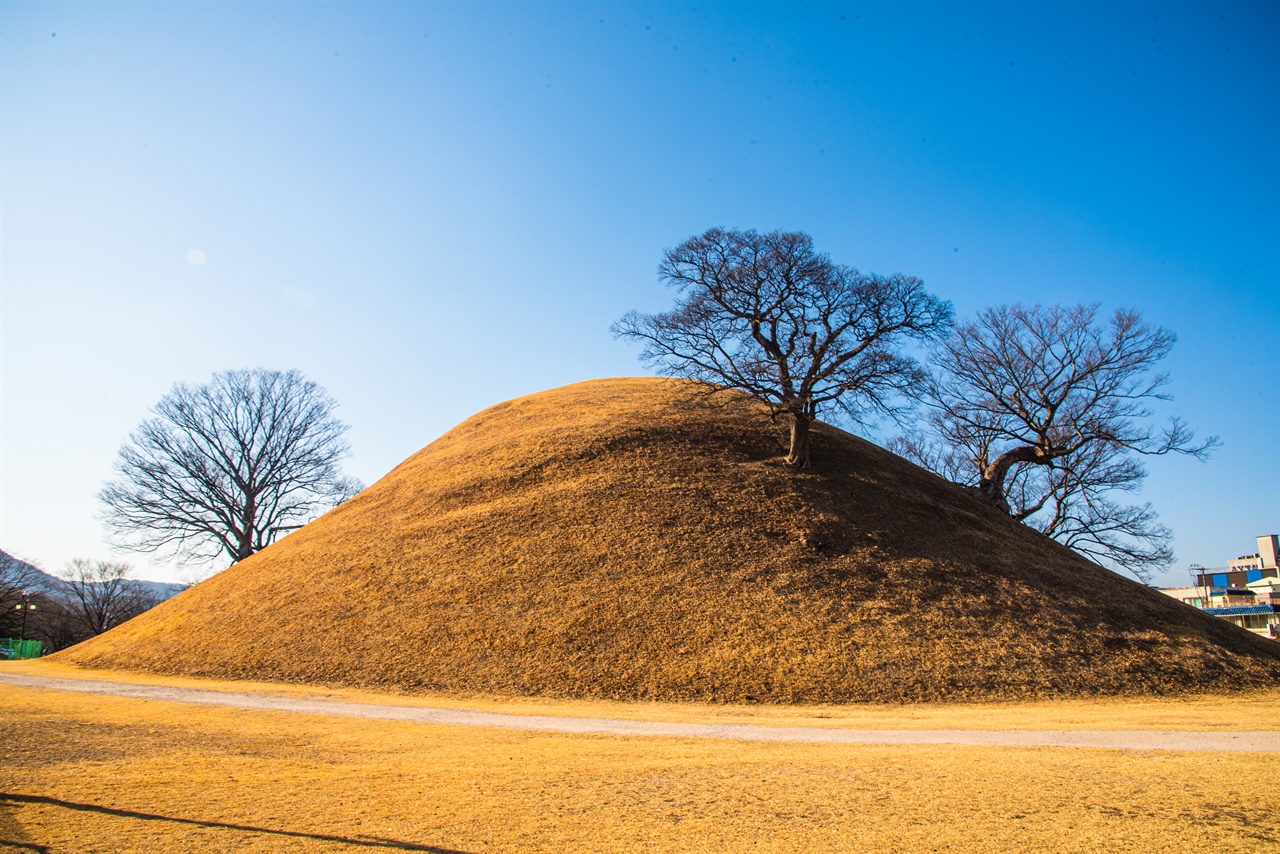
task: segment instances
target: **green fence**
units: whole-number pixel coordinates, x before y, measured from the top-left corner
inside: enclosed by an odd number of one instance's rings
[[[20,640],[8,638],[0,638],[0,660],[15,660],[36,658],[41,657],[43,642],[34,640]]]

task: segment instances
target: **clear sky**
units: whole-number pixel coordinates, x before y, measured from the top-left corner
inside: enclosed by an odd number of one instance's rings
[[[1180,336],[1167,367],[1178,414],[1225,443],[1209,462],[1155,458],[1144,494],[1175,532],[1178,564],[1161,582],[1182,582],[1187,564],[1222,565],[1280,527],[1280,3],[448,3],[6,2],[0,4],[0,262],[2,354],[0,546],[54,571],[73,558],[118,558],[105,545],[95,502],[123,440],[175,381],[200,382],[230,367],[298,368],[330,391],[351,428],[350,472],[370,483],[467,416],[501,400],[593,377],[644,374],[633,345],[612,340],[607,327],[626,310],[662,311],[672,300],[654,275],[662,250],[712,226],[805,230],[837,260],[871,272],[916,274],[965,315],[984,305],[1016,301],[1131,305]],[[182,569],[129,556],[143,578],[175,579]]]

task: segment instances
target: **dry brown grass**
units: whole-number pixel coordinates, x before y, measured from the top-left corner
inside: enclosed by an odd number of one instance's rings
[[[711,740],[545,734],[242,710],[6,687],[0,693],[5,735],[0,747],[0,850],[80,854],[95,852],[349,852],[373,850],[496,851],[624,851],[1253,852],[1280,848],[1280,797],[1273,783],[1275,755],[1151,753],[1073,749],[914,747],[739,743]],[[1220,699],[1219,713],[1239,719],[1257,711]],[[1114,710],[1147,701],[1110,700]]]
[[[164,673],[429,692],[711,702],[980,701],[1120,694],[1153,695],[1280,686],[1280,647],[1107,571],[981,505],[963,491],[867,442],[823,425],[816,429],[813,472],[796,475],[781,466],[781,445],[757,406],[742,397],[725,396],[720,407],[698,402],[675,380],[629,379],[582,383],[500,404],[464,422],[345,505],[265,551],[96,640],[61,654],[67,661]]]
[[[354,688],[330,688],[279,683],[181,677],[93,669],[42,659],[17,662],[0,662],[0,673],[237,693],[306,700],[330,700],[347,703],[472,710],[502,714],[598,718],[690,724],[747,724],[757,726],[910,730],[937,729],[1036,730],[1280,731],[1280,689],[1163,697],[1058,698],[1029,701],[923,704],[860,703],[803,705],[688,703],[512,697],[387,693]]]

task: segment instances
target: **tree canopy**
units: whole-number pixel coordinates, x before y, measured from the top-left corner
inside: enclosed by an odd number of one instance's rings
[[[988,502],[1089,556],[1112,561],[1139,574],[1172,561],[1171,533],[1159,523],[1151,506],[1118,504],[1115,495],[1136,492],[1147,473],[1137,457],[1178,453],[1203,459],[1218,442],[1215,436],[1197,443],[1193,431],[1175,416],[1162,428],[1155,426],[1153,403],[1167,400],[1168,375],[1154,370],[1171,350],[1176,337],[1167,330],[1144,322],[1137,311],[1122,309],[1100,322],[1097,305],[1057,306],[1006,305],[986,309],[960,325],[934,349],[932,378],[923,399],[931,411],[927,428],[895,441],[893,449],[958,482],[974,484]]]
[[[801,232],[777,231],[765,233],[714,228],[665,252],[658,271],[659,279],[679,293],[674,310],[656,314],[628,313],[612,326],[615,335],[643,343],[642,359],[662,373],[744,391],[765,403],[791,426],[787,464],[803,468],[810,464],[809,425],[826,406],[836,407],[854,419],[895,412],[901,394],[918,386],[924,376],[917,361],[902,349],[906,340],[934,338],[950,325],[952,313],[949,303],[926,292],[920,279],[906,275],[874,276],[837,263],[815,249],[811,237]]]
[[[158,594],[130,578],[132,568],[126,563],[74,559],[59,575],[64,585],[62,600],[72,617],[78,622],[86,636],[95,636],[105,632],[158,604]]]
[[[266,547],[280,531],[301,524],[359,490],[359,483],[343,474],[340,464],[348,451],[347,426],[334,415],[336,404],[323,389],[297,371],[251,370],[218,372],[209,383],[192,386],[179,383],[154,406],[153,417],[144,420],[122,446],[115,467],[116,476],[99,493],[105,523],[118,546],[142,552],[171,552],[189,558],[210,558],[220,553],[237,562]]]

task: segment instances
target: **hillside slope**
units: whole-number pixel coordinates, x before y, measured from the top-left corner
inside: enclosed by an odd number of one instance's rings
[[[815,429],[812,471],[798,475],[782,467],[783,444],[757,404],[729,392],[708,405],[680,381],[636,378],[583,382],[499,404],[465,421],[349,502],[278,543],[101,637],[60,654],[63,661],[171,673],[453,692],[550,696],[787,702],[936,700],[1183,692],[1280,685],[1280,647],[1097,566],[979,503],[962,490],[866,441],[822,424]]]

